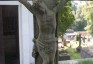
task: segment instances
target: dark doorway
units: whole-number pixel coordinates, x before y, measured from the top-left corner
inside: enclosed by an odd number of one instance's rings
[[[1,56],[0,60],[0,64],[20,64],[19,59],[19,35],[18,31],[19,33],[18,29],[19,31],[18,26],[18,6],[16,5],[2,5],[4,6],[0,6],[0,58]]]

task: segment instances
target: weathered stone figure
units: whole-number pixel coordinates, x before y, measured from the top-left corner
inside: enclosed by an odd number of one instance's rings
[[[38,49],[39,54],[41,57],[43,61],[42,63],[37,63],[40,64],[54,64],[54,60],[57,48],[57,43],[56,42],[57,38],[55,37],[56,23],[56,15],[58,11],[62,8],[63,8],[63,7],[67,2],[67,0],[61,0],[60,4],[59,2],[58,4],[57,0],[35,0],[31,1],[33,2],[32,6],[27,0],[18,0],[25,6],[26,6],[27,9],[35,15],[38,23],[39,29],[39,34],[37,39],[35,39],[36,43],[37,51]]]

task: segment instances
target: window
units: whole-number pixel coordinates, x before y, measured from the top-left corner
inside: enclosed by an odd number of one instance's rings
[[[19,59],[19,39],[18,24],[18,6],[16,5],[3,5],[1,6],[0,7],[0,64],[20,64]],[[1,53],[2,51],[2,55]]]
[[[19,1],[17,0],[0,0],[1,1]]]

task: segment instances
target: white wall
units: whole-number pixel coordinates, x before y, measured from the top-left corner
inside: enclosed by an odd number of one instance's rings
[[[30,55],[30,62],[31,64],[34,60],[32,56],[33,47],[33,43],[34,44],[32,40],[34,37],[33,38],[34,34],[34,25],[33,20],[33,16],[29,11],[29,28],[30,26],[29,31],[29,42],[30,42],[29,46],[30,50],[29,49]]]
[[[22,12],[21,14],[22,18],[21,22],[22,21],[21,23],[23,24],[21,24],[22,28],[21,26],[22,32],[21,30],[22,35],[21,33],[22,37],[21,35],[22,39],[21,47],[23,48],[21,53],[22,53],[23,58],[21,58],[23,62],[23,63],[20,64],[30,64],[34,62],[34,58],[32,56],[32,52],[33,44],[32,40],[34,36],[34,35],[33,31],[34,33],[33,29],[34,31],[33,26],[33,15],[26,9],[27,8],[22,5],[22,10],[21,9]]]

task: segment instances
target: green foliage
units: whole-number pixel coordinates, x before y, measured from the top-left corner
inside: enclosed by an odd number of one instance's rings
[[[87,24],[87,22],[83,20],[81,21],[75,21],[72,26],[72,29],[75,31],[85,31],[84,27],[85,28]]]
[[[71,25],[75,19],[73,14],[72,11],[71,2],[68,2],[66,6],[58,13],[58,33],[59,33],[63,34]]]
[[[74,12],[76,12],[75,15],[75,21],[72,26],[72,29],[76,31],[84,31],[85,29],[84,30],[85,26],[86,28],[87,22],[83,15],[82,14],[82,7],[84,6],[77,7],[77,10]]]
[[[75,48],[68,48],[67,50],[70,55],[71,59],[80,59],[80,53],[77,53]]]
[[[72,26],[74,30],[78,31],[83,30],[87,30],[92,36],[93,34],[93,2],[91,1],[86,1],[86,4],[84,5],[79,6],[77,9],[75,17],[76,21],[73,26]]]
[[[87,4],[86,3],[83,7],[82,5],[82,12],[81,13],[85,20],[87,20],[87,26],[85,28],[92,36],[93,34],[93,2],[92,1],[88,1]]]

